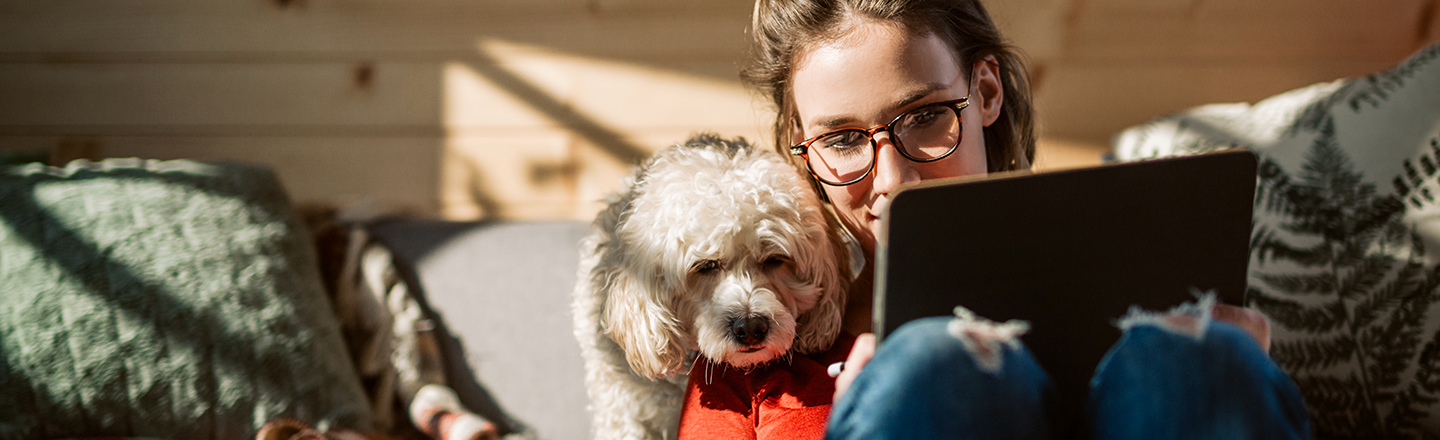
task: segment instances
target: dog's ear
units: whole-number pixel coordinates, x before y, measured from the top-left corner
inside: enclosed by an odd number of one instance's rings
[[[821,288],[820,296],[813,308],[802,314],[797,320],[797,333],[793,349],[802,354],[817,353],[828,349],[841,331],[845,306],[851,279],[848,266],[849,256],[847,248],[835,232],[840,225],[833,224],[826,236],[823,244],[812,250],[816,255],[812,265],[812,282],[818,283]]]
[[[622,270],[613,274],[610,280],[601,319],[603,331],[621,347],[632,370],[645,377],[655,379],[669,377],[680,373],[687,353],[683,342],[681,325],[673,310],[663,286],[638,280],[635,275]]]

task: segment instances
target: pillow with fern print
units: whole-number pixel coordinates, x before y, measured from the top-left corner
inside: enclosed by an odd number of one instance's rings
[[[1318,84],[1274,96],[1255,104],[1218,104],[1199,107],[1125,130],[1114,138],[1114,154],[1120,161],[1188,154],[1234,147],[1250,148],[1259,158],[1246,304],[1268,315],[1272,329],[1272,358],[1295,379],[1305,398],[1317,438],[1348,437],[1383,438],[1433,437],[1440,432],[1440,205],[1440,47],[1438,43],[1423,49],[1392,69],[1367,76]]]

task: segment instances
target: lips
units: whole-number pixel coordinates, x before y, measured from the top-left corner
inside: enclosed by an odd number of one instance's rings
[[[740,353],[744,353],[746,354],[758,352],[764,348],[763,346],[754,346],[741,349],[737,351]]]

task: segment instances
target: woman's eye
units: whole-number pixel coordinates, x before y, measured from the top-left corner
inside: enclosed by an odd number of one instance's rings
[[[946,110],[939,108],[927,108],[918,111],[909,115],[903,122],[906,128],[922,127],[933,122]]]
[[[859,132],[849,131],[837,133],[822,138],[818,143],[821,148],[839,150],[849,150],[861,146],[864,142],[864,138]]]
[[[708,274],[716,271],[720,269],[720,266],[718,262],[714,260],[705,260],[694,264],[693,269],[696,273],[703,274]]]

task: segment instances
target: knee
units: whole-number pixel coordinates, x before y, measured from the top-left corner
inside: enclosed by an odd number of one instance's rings
[[[1245,358],[1255,360],[1264,360],[1267,356],[1253,336],[1244,330],[1228,323],[1216,321],[1210,324],[1201,342],[1208,352],[1219,353],[1228,353],[1243,354]],[[1272,363],[1266,361],[1267,365]]]
[[[1118,389],[1129,388],[1132,393],[1169,395],[1168,399],[1204,399],[1194,403],[1199,406],[1219,402],[1250,402],[1265,401],[1280,405],[1290,400],[1298,401],[1298,392],[1290,379],[1268,356],[1248,332],[1227,323],[1211,322],[1199,337],[1174,333],[1164,327],[1144,325],[1127,330],[1121,341],[1101,364],[1091,384],[1093,393],[1103,391],[1125,394]],[[1149,384],[1143,387],[1133,387],[1137,384]]]
[[[917,320],[902,326],[887,337],[841,401],[836,403],[831,415],[831,438],[866,438],[869,432],[908,432],[912,438],[932,438],[959,432],[1019,432],[1026,435],[1005,435],[1012,438],[1041,438],[1045,428],[1043,403],[1050,387],[1047,377],[1017,339],[988,339],[1002,334],[988,334],[985,330],[955,333],[955,318],[937,317]],[[993,356],[997,361],[995,370],[987,370],[980,358]],[[1008,424],[1004,427],[989,426],[1000,420],[1024,420],[1031,423]]]
[[[1212,363],[1232,366],[1236,370],[1244,371],[1267,372],[1274,369],[1274,365],[1252,336],[1238,327],[1224,322],[1213,321],[1208,323],[1198,335],[1193,335],[1161,326],[1139,325],[1127,330],[1123,343],[1131,344],[1145,353],[1139,356],[1150,358],[1156,355],[1172,356],[1178,352],[1191,354],[1179,356],[1181,358],[1204,359]]]
[[[934,363],[948,363],[965,358],[963,351],[954,349],[959,347],[958,342],[946,332],[948,319],[941,317],[929,317],[906,323],[890,334],[878,348],[877,359],[887,359],[893,357],[900,357],[914,360],[921,359]],[[884,352],[883,357],[879,352]]]
[[[1152,438],[1175,437],[1198,438],[1292,438],[1309,436],[1291,434],[1308,432],[1308,424],[1303,403],[1294,385],[1246,331],[1227,323],[1210,322],[1197,337],[1159,325],[1137,325],[1127,330],[1121,341],[1102,363],[1092,381],[1089,408],[1099,438]],[[1264,435],[1241,435],[1226,430],[1231,428]],[[1176,431],[1185,426],[1196,427],[1190,432]]]
[[[1049,386],[1048,378],[1020,341],[1018,334],[995,327],[1003,324],[967,322],[960,318],[932,317],[907,323],[885,339],[857,383],[864,381],[866,373],[874,373],[869,385],[923,388],[906,391],[919,393],[1008,394],[1023,390],[1031,390],[1023,394],[1042,394]]]
[[[1242,329],[1227,323],[1215,322],[1210,326],[1201,342],[1205,356],[1217,359],[1218,367],[1227,372],[1226,376],[1236,382],[1248,383],[1255,388],[1264,389],[1277,387],[1284,388],[1294,388],[1293,384],[1289,378],[1259,345],[1251,335]]]
[[[934,369],[941,371],[954,372],[957,365],[968,365],[981,372],[997,374],[1009,364],[1019,364],[1022,369],[1027,362],[1033,362],[1019,340],[1028,325],[1016,322],[998,323],[968,315],[957,317],[932,317],[913,321],[902,326],[886,339],[880,350],[887,353],[877,353],[877,358],[903,358],[909,361],[905,365],[919,372]]]

